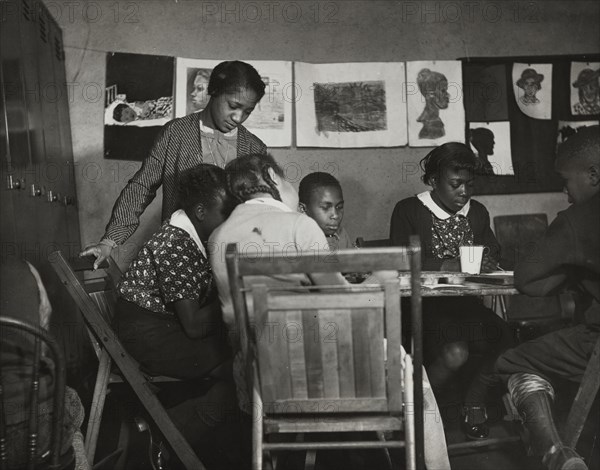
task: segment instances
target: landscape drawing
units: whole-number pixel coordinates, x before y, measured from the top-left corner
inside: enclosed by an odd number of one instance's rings
[[[363,81],[359,82],[329,83],[314,83],[314,98],[317,127],[320,132],[362,132],[387,130],[387,120],[385,82],[381,81]]]

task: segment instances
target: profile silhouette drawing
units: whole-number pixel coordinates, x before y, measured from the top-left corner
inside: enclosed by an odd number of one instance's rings
[[[420,71],[417,76],[417,82],[419,89],[425,100],[425,107],[421,115],[417,118],[417,122],[421,122],[423,126],[419,133],[419,139],[436,139],[445,136],[444,122],[439,117],[439,109],[447,109],[449,104],[448,83],[447,78],[441,73],[425,68]]]
[[[476,150],[481,164],[481,170],[482,174],[493,175],[494,171],[493,167],[488,158],[489,155],[493,155],[494,147],[495,146],[494,133],[490,130],[486,128],[475,128],[470,130],[470,141],[472,145]]]

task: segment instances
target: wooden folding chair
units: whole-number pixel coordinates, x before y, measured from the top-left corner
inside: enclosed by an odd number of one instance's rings
[[[91,261],[78,259],[67,260],[61,252],[57,251],[49,255],[50,263],[60,279],[80,309],[88,329],[92,334],[92,343],[98,355],[99,365],[86,436],[86,452],[89,461],[93,462],[107,387],[110,382],[120,380],[111,371],[113,364],[117,367],[119,374],[132,389],[179,459],[186,468],[205,469],[187,442],[173,423],[151,387],[151,383],[178,380],[170,377],[153,377],[143,373],[139,365],[126,351],[118,339],[110,323],[113,314],[116,295],[114,288],[121,274],[115,262],[111,260],[100,268],[105,270],[105,279],[91,281],[97,288],[87,288],[75,273],[79,271],[90,270]]]
[[[333,254],[304,254],[291,257],[277,255],[261,258],[241,256],[235,245],[228,245],[226,259],[248,389],[252,393],[253,417],[253,469],[262,470],[263,454],[284,450],[308,449],[306,466],[314,464],[314,451],[319,449],[386,448],[406,447],[407,469],[423,468],[423,416],[420,269],[420,247],[416,244],[410,248],[391,248],[355,250],[341,250]],[[401,357],[401,311],[398,278],[383,285],[359,286],[277,287],[264,285],[264,276],[323,272],[371,272],[377,270],[410,270],[412,274],[412,301],[414,374],[411,356]],[[356,441],[349,440],[301,442],[289,440],[291,435],[331,432],[343,434],[352,431],[372,431],[379,439]],[[381,439],[382,435],[396,437],[390,440]],[[277,433],[280,443],[270,439]],[[403,440],[396,436],[404,432]]]

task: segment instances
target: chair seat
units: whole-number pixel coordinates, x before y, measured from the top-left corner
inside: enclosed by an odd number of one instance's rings
[[[385,431],[401,431],[404,427],[402,417],[384,416],[366,416],[358,419],[356,415],[341,416],[329,416],[320,414],[311,415],[303,414],[301,415],[287,415],[278,417],[270,416],[265,417],[263,421],[264,425],[264,429],[267,434],[272,433],[303,433],[320,432]]]

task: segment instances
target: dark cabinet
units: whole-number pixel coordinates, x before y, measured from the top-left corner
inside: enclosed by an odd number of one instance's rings
[[[42,2],[31,0],[16,0],[12,2],[1,2],[0,75],[2,92],[1,99],[1,149],[2,195],[0,199],[1,235],[1,258],[14,255],[24,257],[38,268],[46,285],[53,308],[52,325],[53,333],[62,340],[70,372],[78,373],[88,353],[86,334],[78,310],[49,266],[48,259],[52,252],[60,249],[68,256],[75,256],[80,249],[79,230],[68,99],[62,32]]]

